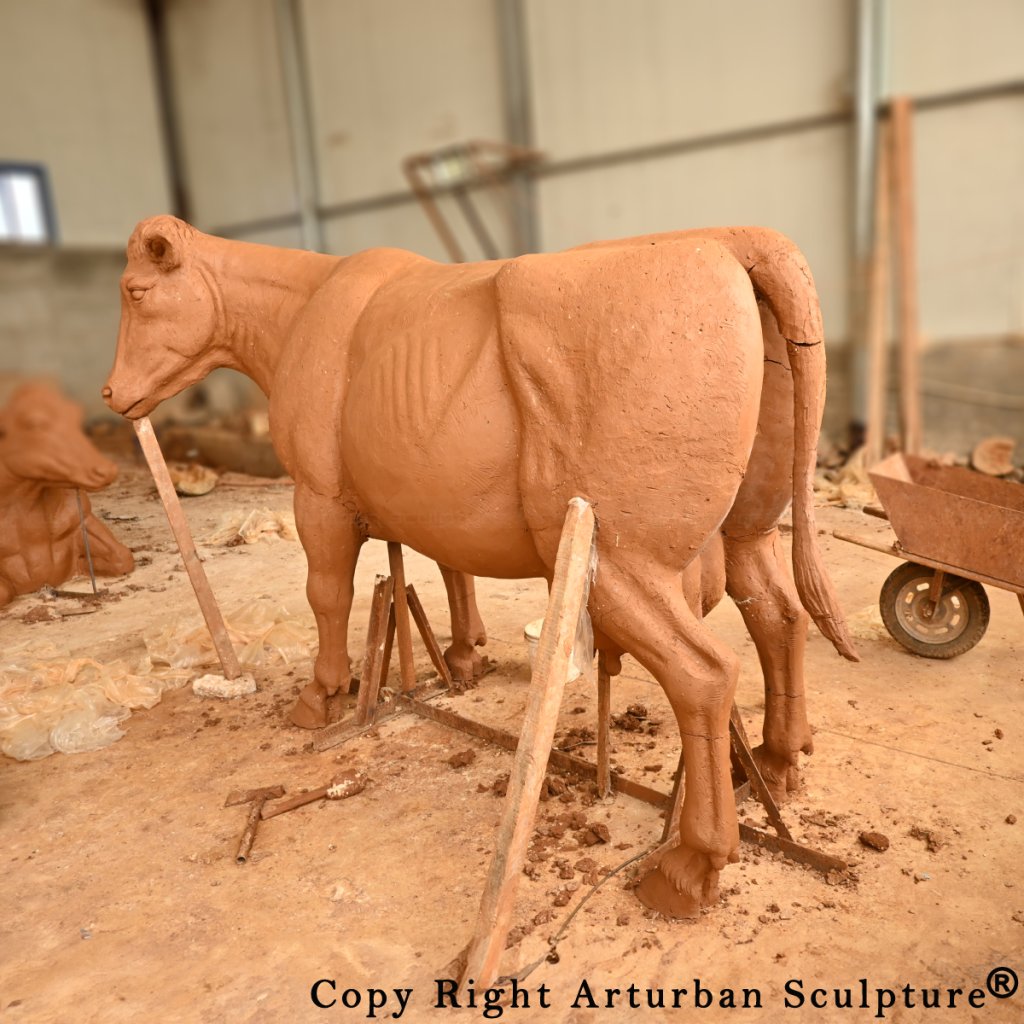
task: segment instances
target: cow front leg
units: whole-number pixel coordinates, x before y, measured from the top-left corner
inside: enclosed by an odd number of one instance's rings
[[[319,647],[314,666],[314,678],[301,692],[290,714],[291,721],[300,728],[313,729],[323,727],[327,721],[327,698],[341,690],[348,691],[351,681],[350,661],[347,648],[348,626],[353,596],[353,578],[360,548],[365,538],[358,526],[354,515],[339,498],[320,495],[299,484],[296,488],[294,507],[297,529],[307,557],[307,596],[317,624]]]
[[[483,658],[474,648],[486,644],[486,631],[477,607],[475,597],[475,581],[473,576],[439,565],[448,595],[450,611],[452,643],[444,652],[444,658],[455,683],[462,687],[472,684],[482,674]]]

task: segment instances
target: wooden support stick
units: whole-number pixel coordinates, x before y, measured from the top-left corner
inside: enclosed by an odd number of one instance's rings
[[[421,603],[411,583],[406,588],[408,606],[433,665],[439,677],[450,691],[453,687],[453,681],[449,670]]]
[[[897,288],[899,319],[900,395],[901,434],[903,452],[916,455],[921,445],[920,376],[919,361],[920,343],[919,330],[913,168],[912,115],[912,101],[906,97],[893,98],[891,105],[892,129],[892,176],[897,249]]]
[[[730,714],[730,729],[732,746],[747,775],[753,795],[764,807],[770,822],[780,837],[790,841],[792,837],[766,784],[754,759],[739,711],[734,702]]]
[[[610,761],[610,697],[611,685],[610,676],[606,668],[604,651],[598,653],[598,673],[597,677],[598,689],[597,718],[597,783],[599,797],[604,798],[611,794]]]
[[[394,583],[393,578],[378,575],[373,593],[365,652],[354,720],[355,726],[361,726],[372,720],[375,715],[377,698],[381,682],[382,657],[386,646],[388,613],[391,602]]]
[[[381,687],[386,685],[388,677],[396,631],[396,616],[394,599],[392,601],[388,613],[385,631],[385,640],[379,668],[379,678]]]
[[[887,340],[889,302],[890,172],[889,135],[882,125],[879,134],[875,181],[874,234],[869,273],[866,323],[867,335],[868,381],[865,465],[869,468],[882,459],[884,451],[887,404],[888,363],[889,359]]]
[[[508,785],[503,817],[473,936],[466,954],[466,965],[460,979],[460,986],[489,987],[495,980],[511,923],[514,902],[526,857],[569,668],[580,616],[585,606],[591,572],[595,525],[593,509],[580,498],[571,500],[560,540],[546,617],[539,641],[525,718]]]
[[[402,549],[401,544],[389,541],[387,545],[390,571],[394,581],[393,596],[395,612],[396,632],[398,644],[400,672],[403,692],[409,692],[417,687],[411,635]]]
[[[237,679],[241,674],[241,669],[227,631],[223,618],[196,550],[192,536],[149,418],[143,417],[132,422],[143,453],[155,482],[169,523],[219,659],[226,679]]]
[[[685,767],[683,750],[681,750],[675,774],[669,807],[666,814],[662,837],[663,844],[675,840],[678,833],[682,807],[685,791]]]

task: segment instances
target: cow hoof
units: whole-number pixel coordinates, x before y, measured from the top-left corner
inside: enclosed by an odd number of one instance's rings
[[[795,762],[796,754],[792,758],[781,756],[769,750],[762,744],[752,750],[753,755],[770,794],[777,804],[783,804],[799,787],[799,771]]]
[[[452,644],[444,653],[443,657],[451,675],[455,690],[461,692],[472,687],[483,674],[485,663],[485,659],[474,647]]]
[[[711,867],[708,856],[678,846],[664,855],[658,866],[645,876],[636,890],[638,898],[647,907],[670,919],[690,919],[698,917],[702,909],[714,903],[718,897],[718,871]]]
[[[290,719],[293,724],[300,728],[312,730],[322,728],[327,725],[327,703],[323,689],[313,681],[303,689],[290,712]]]

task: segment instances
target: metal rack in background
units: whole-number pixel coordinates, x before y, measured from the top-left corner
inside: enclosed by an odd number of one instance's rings
[[[435,150],[409,156],[402,163],[403,172],[452,261],[456,263],[466,262],[466,255],[456,236],[453,226],[445,216],[438,201],[439,196],[450,195],[455,201],[485,259],[499,259],[502,255],[499,245],[489,230],[474,200],[474,193],[484,189],[491,190],[500,198],[499,206],[507,221],[509,236],[516,253],[522,253],[529,247],[523,228],[525,212],[521,207],[527,202],[523,189],[517,187],[542,158],[540,151],[496,141],[471,141],[446,146]]]

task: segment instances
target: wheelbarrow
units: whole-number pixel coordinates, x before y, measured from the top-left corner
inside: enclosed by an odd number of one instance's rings
[[[1016,593],[1024,612],[1024,485],[993,478],[963,468],[938,466],[923,458],[896,454],[882,461],[868,472],[882,507],[867,506],[863,511],[889,521],[891,528],[873,532],[833,530],[834,537],[905,560],[884,581],[879,598],[881,618],[890,635],[912,653],[931,658],[950,659],[970,650],[981,640],[989,624],[990,610],[985,585]]]

